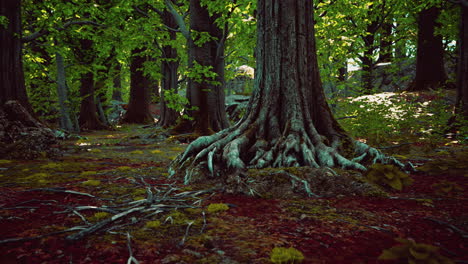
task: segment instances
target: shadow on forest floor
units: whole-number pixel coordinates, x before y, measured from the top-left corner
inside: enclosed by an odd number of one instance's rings
[[[114,131],[102,131],[83,134],[84,139],[64,141],[65,154],[60,158],[28,161],[0,160],[0,251],[0,263],[123,263],[135,259],[142,263],[271,263],[270,255],[274,247],[292,247],[302,252],[305,263],[400,263],[376,259],[382,252],[398,244],[394,238],[407,238],[437,247],[439,253],[431,252],[432,248],[422,246],[401,254],[405,264],[409,258],[435,259],[440,254],[456,261],[468,261],[468,195],[466,191],[468,184],[466,145],[454,144],[428,147],[426,143],[413,143],[398,157],[414,162],[421,170],[411,175],[415,182],[401,191],[387,190],[389,197],[340,196],[328,198],[271,199],[225,194],[207,184],[185,185],[175,179],[168,179],[167,166],[186,146],[171,138],[158,142],[140,139],[139,135],[149,134],[152,130],[133,125],[120,127]]]

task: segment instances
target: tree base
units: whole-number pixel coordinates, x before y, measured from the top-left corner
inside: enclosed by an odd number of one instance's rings
[[[59,155],[59,150],[52,146],[58,143],[53,132],[31,116],[25,108],[18,101],[7,101],[0,111],[0,158],[15,159],[34,159],[41,156],[55,156]]]
[[[343,135],[342,142],[335,142],[329,143],[327,139],[317,134],[310,136],[306,133],[300,133],[301,128],[273,140],[267,141],[255,137],[258,127],[254,125],[248,125],[244,122],[235,127],[230,128],[213,135],[201,137],[190,144],[185,151],[174,160],[170,168],[171,176],[178,172],[183,179],[185,184],[204,179],[220,178],[229,186],[233,182],[239,192],[253,194],[263,189],[267,190],[273,186],[277,186],[279,182],[271,182],[272,175],[255,179],[246,176],[255,169],[276,168],[303,167],[301,171],[308,170],[312,171],[298,174],[311,176],[300,177],[295,173],[290,173],[291,169],[282,169],[275,174],[284,180],[288,179],[299,184],[308,196],[318,196],[325,195],[329,190],[320,191],[318,195],[310,187],[313,183],[326,178],[336,182],[325,186],[339,185],[348,182],[340,189],[343,193],[348,188],[356,194],[361,194],[366,192],[351,187],[350,181],[344,176],[334,175],[335,179],[325,177],[331,168],[350,169],[363,172],[367,170],[365,165],[370,165],[375,163],[392,164],[404,169],[405,165],[394,158],[385,155],[376,149],[357,141],[353,142]],[[342,155],[343,149],[353,149],[353,158],[348,158]],[[411,164],[405,169],[412,169]],[[346,143],[349,146],[341,146]],[[179,173],[184,172],[183,176]],[[319,188],[320,184],[315,186]]]

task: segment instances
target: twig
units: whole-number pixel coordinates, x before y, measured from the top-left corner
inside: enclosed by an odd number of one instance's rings
[[[451,229],[457,232],[464,238],[468,238],[468,233],[449,223],[439,220],[427,217],[423,218],[423,219],[431,221],[437,223],[441,225],[445,225],[449,227]]]
[[[62,193],[66,193],[80,195],[89,197],[93,198],[97,198],[95,196],[87,193],[85,193],[69,190],[64,189],[60,188],[39,188],[35,189],[26,190],[23,192],[40,191],[45,191]]]
[[[48,233],[46,234],[33,237],[19,238],[11,238],[3,240],[0,240],[0,244],[3,244],[17,242],[22,242],[34,240],[39,239],[46,237],[64,233],[71,232],[78,230],[84,229],[86,227],[76,226],[78,227],[73,227],[69,229],[65,230]]]
[[[129,233],[127,231],[126,235],[127,233],[127,246],[129,253],[129,257],[127,261],[127,264],[136,263],[134,264],[139,264],[138,260],[134,257],[133,256],[131,245],[131,237]]]
[[[353,223],[349,221],[342,219],[335,219],[338,221],[343,222],[354,225],[367,227],[368,228],[380,231],[384,231],[390,233],[394,233],[390,230],[386,229],[380,227],[367,225],[357,223]]]
[[[179,244],[179,246],[185,245],[184,244],[189,233],[190,228],[194,222],[193,221],[189,221],[191,222],[188,222],[188,227],[187,225],[186,231],[184,236]]]
[[[204,230],[205,229],[207,224],[206,220],[206,216],[205,211],[202,211],[203,221],[203,225],[200,231],[200,234],[202,234]]]

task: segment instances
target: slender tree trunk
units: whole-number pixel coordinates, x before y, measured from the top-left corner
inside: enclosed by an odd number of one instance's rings
[[[68,99],[68,88],[66,82],[66,75],[65,70],[64,59],[62,55],[58,52],[56,52],[57,79],[57,90],[58,98],[60,109],[59,108],[60,114],[60,127],[65,130],[71,132],[79,132],[74,127],[70,115],[70,111]]]
[[[210,134],[214,131],[219,131],[225,128],[229,125],[225,110],[224,99],[224,47],[223,32],[215,23],[216,15],[210,16],[206,7],[202,7],[199,0],[190,0],[190,26],[193,31],[198,32],[206,32],[219,41],[211,40],[197,45],[199,36],[196,35],[192,36],[194,45],[190,45],[191,50],[189,53],[195,63],[204,67],[211,67],[211,71],[216,74],[216,78],[212,79],[204,77],[199,81],[192,80],[191,87],[191,104],[198,109],[194,111],[195,124],[193,129],[198,133],[204,135]]]
[[[462,13],[461,17],[459,53],[458,67],[457,78],[457,94],[456,113],[460,113],[466,121],[468,118],[468,4],[461,4]]]
[[[79,125],[81,129],[98,130],[107,128],[99,119],[95,102],[95,95],[94,76],[93,72],[89,71],[81,75],[80,82],[81,80],[80,93],[81,101],[80,108]],[[79,46],[75,49],[79,58],[80,62],[89,65],[93,63],[93,40],[83,39],[79,41]]]
[[[369,34],[362,37],[362,38],[366,47],[363,53],[363,55],[360,59],[362,64],[362,77],[361,82],[363,87],[362,92],[368,94],[372,92],[373,88],[373,77],[374,61],[372,57],[375,50],[375,44],[374,46],[375,38],[375,34],[378,26],[378,22],[373,22],[368,25],[366,32]]]
[[[378,63],[391,62],[393,57],[392,50],[392,43],[391,39],[392,35],[392,24],[387,22],[382,25],[382,29],[380,43],[379,54]]]
[[[140,53],[146,50],[144,48],[132,50],[132,55],[133,55],[130,67],[131,76],[130,91],[130,97],[127,111],[124,116],[122,120],[123,123],[139,123],[144,124],[151,123],[154,121],[149,109],[150,102],[149,91],[150,82],[147,76],[144,75],[143,70],[143,65],[146,60],[146,58]]]
[[[166,127],[174,126],[176,122],[179,115],[174,109],[169,108],[168,103],[165,96],[165,91],[170,91],[177,92],[178,88],[178,71],[179,63],[177,51],[174,47],[170,45],[163,46],[163,55],[161,65],[162,76],[161,85],[161,90],[160,97],[161,95],[160,110],[160,119],[158,122],[159,126]],[[172,15],[169,11],[165,10],[162,18],[165,25],[171,28],[176,28],[177,25]],[[176,32],[172,31],[168,32],[170,40],[175,40],[177,36],[176,37]]]
[[[417,50],[416,73],[415,78],[408,88],[408,91],[417,91],[433,89],[445,86],[448,78],[444,66],[444,52],[443,48],[442,37],[438,35],[435,35],[435,30],[439,25],[437,19],[440,13],[440,8],[436,7],[431,7],[420,12],[418,20],[418,43]]]
[[[8,25],[0,25],[0,108],[7,100],[16,100],[20,102],[22,106],[28,110],[32,114],[33,112],[27,96],[25,84],[23,67],[22,62],[22,49],[21,38],[22,34],[21,15],[21,0],[0,0],[0,16],[6,17]]]
[[[208,176],[230,177],[235,174],[239,183],[243,180],[241,174],[248,168],[305,166],[314,167],[339,167],[366,170],[360,163],[369,158],[373,161],[392,162],[376,150],[353,140],[345,133],[334,118],[327,103],[319,74],[314,33],[312,0],[259,0],[257,7],[257,64],[255,77],[256,85],[243,119],[234,126],[210,136],[201,137],[190,144],[184,153],[178,156],[172,165],[171,171],[186,169],[183,173],[186,183],[191,181],[196,172],[207,171]],[[360,158],[351,160],[347,158],[355,155]]]
[[[115,62],[113,71],[114,75],[113,80],[114,87],[113,85],[112,99],[118,101],[123,101],[122,97],[122,93],[121,88],[122,90],[121,77],[121,63],[116,60],[115,59],[114,64]]]

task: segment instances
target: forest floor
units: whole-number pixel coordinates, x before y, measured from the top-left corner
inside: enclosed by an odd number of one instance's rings
[[[388,197],[341,196],[325,198],[268,199],[223,193],[209,184],[185,185],[179,181],[168,178],[167,166],[187,145],[172,137],[156,139],[143,139],[140,135],[153,133],[155,129],[134,125],[125,125],[113,131],[101,131],[81,134],[82,138],[63,142],[64,155],[54,159],[41,159],[29,161],[0,160],[0,263],[138,263],[190,263],[271,263],[270,255],[274,247],[292,247],[302,252],[305,258],[303,263],[407,263],[406,255],[402,254],[402,262],[376,259],[383,251],[399,244],[394,238],[405,238],[437,247],[440,254],[460,263],[468,263],[468,197],[467,146],[460,144],[441,145],[428,148],[425,143],[412,143],[399,157],[414,163],[419,170],[411,175],[415,182],[401,191],[387,190]],[[413,257],[418,255],[414,250],[429,251],[433,248],[423,247],[413,249]]]

